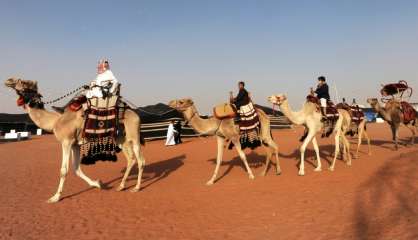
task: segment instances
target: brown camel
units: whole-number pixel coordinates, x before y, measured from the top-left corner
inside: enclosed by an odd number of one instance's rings
[[[247,170],[250,179],[254,179],[254,176],[248,164],[245,154],[241,148],[240,139],[240,131],[232,118],[222,120],[212,117],[205,119],[201,118],[192,100],[190,99],[171,100],[168,105],[171,107],[176,109],[182,113],[194,130],[200,134],[211,135],[216,135],[217,139],[217,155],[216,166],[212,177],[207,183],[207,185],[211,185],[215,182],[222,160],[224,144],[226,139],[230,140],[234,145]],[[268,116],[261,110],[257,109],[261,125],[260,137],[262,143],[266,150],[266,165],[264,171],[262,172],[262,176],[266,175],[273,153],[276,158],[276,173],[278,176],[281,172],[278,155],[278,148],[272,137],[270,130],[270,121]]]
[[[376,98],[370,98],[366,100],[374,110],[376,112],[380,114],[386,122],[390,125],[392,133],[392,138],[395,145],[395,149],[398,150],[398,140],[399,136],[398,136],[400,124],[402,123],[409,129],[412,131],[411,143],[412,146],[415,142],[415,137],[418,127],[418,118],[409,122],[405,124],[404,121],[404,117],[399,106],[397,102],[387,102],[386,107],[382,107]]]
[[[6,86],[15,90],[20,99],[24,99],[23,106],[35,124],[46,131],[53,132],[57,140],[61,143],[62,149],[62,163],[60,173],[60,179],[57,191],[47,202],[52,203],[59,201],[63,188],[66,176],[68,172],[70,160],[72,156],[74,170],[76,175],[83,179],[91,186],[100,189],[101,185],[99,180],[93,181],[83,173],[80,167],[80,141],[79,134],[82,130],[83,126],[83,110],[81,109],[75,112],[68,110],[61,114],[54,112],[50,112],[44,109],[40,94],[38,92],[37,82],[35,81],[11,78],[5,81]],[[133,111],[128,109],[125,113],[125,118],[120,122],[125,125],[126,132],[126,136],[117,139],[117,143],[121,148],[127,160],[127,167],[125,173],[118,189],[119,191],[124,189],[126,180],[131,170],[135,163],[135,157],[137,162],[139,171],[136,185],[132,190],[133,193],[140,189],[141,177],[145,163],[140,146],[140,117]]]
[[[305,174],[304,169],[304,165],[305,151],[308,144],[312,141],[313,146],[316,154],[317,162],[317,166],[314,171],[321,171],[322,167],[319,154],[319,149],[315,135],[323,129],[323,124],[321,120],[322,114],[317,110],[317,106],[313,103],[309,102],[304,103],[302,110],[297,112],[293,112],[290,107],[286,95],[278,94],[279,95],[274,95],[268,98],[268,101],[279,106],[284,115],[295,125],[303,125],[308,129],[308,133],[300,148],[301,155],[301,159],[299,171],[299,175],[303,176]],[[338,109],[339,117],[334,127],[335,139],[335,151],[334,158],[330,167],[329,170],[333,171],[335,167],[335,163],[340,150],[340,139],[342,140],[344,156],[348,156],[347,165],[351,165],[350,145],[345,135],[351,123],[351,119],[349,114],[346,110]]]

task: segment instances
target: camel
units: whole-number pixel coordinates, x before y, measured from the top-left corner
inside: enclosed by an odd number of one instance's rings
[[[314,103],[306,102],[301,110],[297,112],[293,112],[290,107],[288,101],[287,96],[283,94],[276,95],[273,95],[268,98],[268,101],[276,105],[279,105],[282,112],[294,125],[303,125],[308,129],[308,133],[300,148],[301,156],[300,166],[298,174],[301,176],[305,175],[304,167],[305,151],[308,144],[312,142],[316,154],[317,164],[317,167],[313,170],[317,172],[322,171],[322,165],[320,160],[318,143],[315,136],[323,127],[323,123],[321,122],[322,114],[317,109],[317,107]],[[343,150],[344,155],[349,157],[346,164],[350,166],[351,164],[350,145],[345,135],[351,123],[351,119],[349,114],[346,110],[338,109],[339,117],[334,127],[335,139],[335,152],[333,160],[329,170],[334,171],[336,159],[340,151],[340,138],[344,147]]]
[[[415,119],[415,121],[410,121],[409,123],[405,124],[403,120],[404,118],[399,106],[396,102],[393,103],[389,102],[386,106],[386,108],[381,106],[377,99],[378,98],[370,98],[366,100],[374,110],[376,112],[380,114],[383,118],[390,126],[392,133],[392,138],[395,145],[395,150],[398,150],[398,141],[399,135],[398,137],[399,129],[401,123],[405,125],[408,129],[410,129],[412,134],[411,141],[412,146],[415,142],[415,136],[418,129],[418,118]]]
[[[234,145],[240,157],[244,164],[250,179],[254,179],[254,176],[249,166],[244,152],[241,148],[240,139],[240,131],[238,127],[234,122],[234,119],[230,118],[220,120],[214,117],[206,119],[201,118],[192,100],[193,99],[183,99],[173,100],[168,103],[169,106],[181,112],[186,120],[197,133],[208,135],[216,135],[217,141],[217,153],[216,166],[213,174],[210,180],[205,184],[209,185],[213,185],[216,179],[222,160],[223,154],[223,150],[226,139],[230,140]],[[265,176],[267,172],[273,153],[276,158],[276,174],[280,176],[281,170],[278,155],[278,148],[272,137],[270,129],[270,121],[268,116],[261,110],[257,108],[261,125],[260,136],[262,144],[265,148],[266,152],[266,165],[261,175]]]
[[[89,186],[101,189],[101,184],[99,180],[93,181],[82,172],[80,165],[80,148],[78,135],[82,131],[83,125],[83,110],[81,109],[75,112],[66,109],[62,114],[45,110],[44,105],[41,99],[42,95],[38,93],[37,81],[10,78],[5,81],[5,86],[14,89],[19,97],[19,100],[23,99],[24,103],[23,107],[29,115],[32,120],[38,127],[54,134],[57,140],[61,143],[62,151],[62,161],[58,188],[56,192],[47,202],[54,203],[59,201],[63,190],[65,179],[69,169],[69,164],[72,156],[73,165],[75,174],[86,182]],[[126,180],[135,162],[134,158],[136,158],[138,168],[137,185],[130,191],[134,192],[139,191],[143,169],[145,164],[145,160],[142,153],[140,143],[140,118],[133,110],[127,109],[125,113],[125,118],[120,121],[124,124],[126,131],[126,136],[117,138],[117,143],[121,148],[127,160],[127,167],[122,180],[117,190],[120,191],[124,189]]]

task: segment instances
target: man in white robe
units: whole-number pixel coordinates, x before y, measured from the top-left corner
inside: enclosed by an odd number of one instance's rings
[[[110,69],[109,63],[107,60],[103,60],[99,62],[97,69],[97,74],[96,79],[91,82],[89,91],[87,91],[86,96],[87,98],[91,98],[95,97],[99,98],[103,98],[103,92],[112,95],[116,94],[117,89],[118,85],[118,82],[116,78]]]
[[[170,122],[169,126],[168,127],[166,141],[165,145],[167,146],[171,146],[176,145],[175,141],[175,137],[176,129],[175,131],[173,122]]]

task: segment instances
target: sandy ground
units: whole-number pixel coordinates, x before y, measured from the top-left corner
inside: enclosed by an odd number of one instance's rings
[[[145,149],[147,164],[143,178],[142,190],[137,193],[115,191],[121,179],[126,162],[121,155],[117,163],[99,163],[93,166],[84,166],[85,173],[93,179],[102,179],[105,189],[91,189],[71,172],[65,184],[62,201],[56,204],[47,204],[46,200],[55,193],[58,182],[60,163],[60,148],[53,136],[46,136],[23,142],[0,144],[0,239],[249,239],[418,239],[418,144],[412,147],[402,146],[399,151],[393,151],[388,125],[369,125],[369,133],[373,139],[372,156],[367,156],[364,144],[359,159],[353,159],[353,166],[349,167],[342,161],[338,161],[334,173],[326,170],[331,159],[332,139],[319,140],[324,169],[321,173],[313,172],[313,156],[312,145],[307,153],[306,176],[297,176],[297,166],[299,154],[297,141],[302,129],[274,131],[274,136],[280,148],[282,175],[277,177],[271,167],[266,177],[260,177],[264,159],[262,148],[248,155],[256,180],[249,180],[235,151],[226,151],[219,179],[214,186],[204,186],[214,170],[215,138],[187,140],[182,146],[165,148],[161,141],[148,143]],[[128,186],[135,185],[135,171],[128,181]],[[409,132],[402,128],[401,139],[409,138]]]

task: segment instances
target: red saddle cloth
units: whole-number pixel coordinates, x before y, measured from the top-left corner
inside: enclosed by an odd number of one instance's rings
[[[336,118],[337,120],[339,116],[338,109],[335,104],[332,101],[328,100],[327,103],[326,114],[329,121],[336,121]],[[307,99],[308,102],[311,102],[317,105],[318,112],[319,110],[320,112],[321,104],[320,106],[320,101],[317,97],[310,95],[308,95],[306,99]]]
[[[404,118],[404,124],[407,124],[411,122],[411,121],[415,121],[417,117],[417,113],[415,109],[414,109],[412,105],[407,102],[403,101],[401,101],[400,104],[401,110],[403,114]]]
[[[83,104],[87,102],[87,100],[86,96],[82,95],[80,96],[78,96],[71,100],[68,108],[72,111],[75,112],[79,110],[82,106]]]

